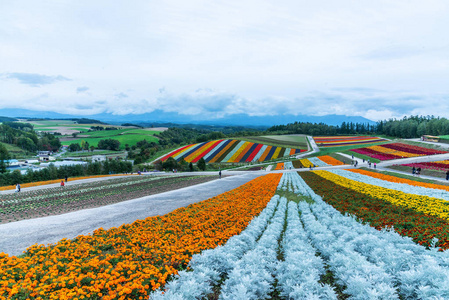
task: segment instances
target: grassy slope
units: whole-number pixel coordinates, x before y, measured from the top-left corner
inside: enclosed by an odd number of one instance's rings
[[[5,146],[7,150],[11,157],[22,158],[22,157],[26,157],[27,152],[21,149],[21,148],[14,145],[9,144],[0,142],[1,144]],[[35,154],[34,152],[33,154]]]

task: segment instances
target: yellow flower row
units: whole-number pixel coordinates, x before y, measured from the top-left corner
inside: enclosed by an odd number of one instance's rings
[[[277,147],[271,159],[275,159],[279,157],[279,155],[282,149],[282,147]]]
[[[400,191],[385,188],[377,186],[354,181],[327,171],[313,171],[319,176],[339,185],[367,195],[387,201],[395,205],[404,206],[426,214],[435,216],[446,219],[449,219],[449,206],[447,201],[431,197],[405,193]]]
[[[242,151],[246,149],[246,148],[249,143],[250,142],[247,142],[243,143],[241,147],[235,152],[227,162],[232,162],[236,161],[236,158],[240,155]]]
[[[406,179],[394,176],[386,175],[382,173],[372,172],[367,170],[359,169],[347,169],[347,171],[364,175],[383,180],[396,183],[403,183],[414,186],[427,187],[425,188],[439,189],[449,191],[449,186],[429,183],[421,182],[413,180]]]
[[[313,167],[313,163],[312,163],[307,159],[300,159],[300,162],[303,166],[307,168],[309,167]]]

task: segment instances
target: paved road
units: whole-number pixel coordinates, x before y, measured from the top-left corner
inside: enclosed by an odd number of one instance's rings
[[[131,223],[139,219],[143,219],[150,216],[162,215],[184,206],[207,199],[237,187],[267,172],[253,172],[223,178],[194,186],[159,194],[118,203],[97,208],[82,210],[65,214],[21,221],[4,224],[0,224],[0,251],[13,255],[19,255],[30,246],[37,243],[42,244],[55,243],[63,238],[72,239],[79,235],[85,235],[101,227],[105,229]]]

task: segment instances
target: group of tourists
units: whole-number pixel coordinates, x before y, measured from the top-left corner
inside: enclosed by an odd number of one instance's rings
[[[412,175],[414,176],[416,176],[414,175],[419,176],[421,172],[421,168],[420,167],[416,168],[414,167],[416,166],[413,166],[412,171]]]

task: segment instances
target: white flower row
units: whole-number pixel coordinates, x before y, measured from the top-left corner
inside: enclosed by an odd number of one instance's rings
[[[395,294],[389,295],[393,287],[398,290],[403,299],[449,299],[449,252],[438,252],[437,249],[427,250],[423,247],[416,244],[408,237],[403,237],[393,231],[385,230],[379,231],[372,227],[359,223],[353,217],[345,216],[326,203],[301,180],[316,203],[309,206],[304,203],[299,206],[302,211],[301,217],[306,227],[306,231],[316,247],[321,251],[322,255],[329,258],[329,265],[340,281],[349,287],[345,292],[353,294],[355,299],[369,299],[394,298]],[[348,270],[349,266],[358,271]],[[336,240],[334,244],[329,243]],[[369,297],[370,292],[373,297]]]
[[[169,282],[166,286],[167,291],[164,293],[160,289],[150,296],[150,299],[200,299],[208,294],[212,292],[213,286],[218,283],[221,277],[229,272],[234,268],[234,264],[243,257],[244,254],[256,247],[256,242],[265,230],[274,213],[279,201],[279,196],[275,195],[270,201],[265,209],[256,217],[252,220],[245,230],[238,235],[231,237],[224,246],[219,246],[214,249],[206,250],[199,254],[193,256],[189,265],[194,271],[192,272],[180,271],[175,280]]]
[[[358,253],[348,246],[325,225],[313,215],[307,203],[303,202],[298,205],[301,212],[301,217],[309,237],[314,245],[329,262],[330,269],[334,274],[340,284],[346,286],[345,293],[350,295],[354,299],[399,299],[394,286],[393,278],[382,268],[368,261],[366,257]]]
[[[319,167],[329,166],[328,165],[328,164],[322,161],[322,160],[317,157],[312,157],[307,159],[313,164]]]
[[[294,169],[293,165],[291,161],[286,161],[284,164],[284,169],[288,170],[290,169]]]
[[[334,174],[342,176],[352,180],[368,184],[379,186],[384,188],[391,189],[399,191],[406,193],[432,197],[447,200],[449,200],[449,192],[445,190],[436,189],[409,185],[410,184],[392,182],[375,178],[369,176],[348,171],[344,170],[331,170]]]
[[[325,271],[323,260],[316,255],[316,249],[310,243],[300,220],[298,210],[298,205],[291,200],[288,204],[287,227],[281,244],[284,257],[284,261],[279,262],[277,270],[278,287],[280,291],[280,295],[288,299],[337,299],[336,295],[333,289],[328,284],[323,285],[319,283],[320,277]]]
[[[287,207],[287,198],[281,198],[277,209],[271,222],[257,243],[256,247],[246,253],[240,260],[236,261],[234,267],[228,275],[228,279],[223,283],[219,299],[230,300],[234,300],[239,299],[244,300],[248,299],[251,300],[264,299],[268,298],[269,293],[273,291],[274,275],[276,271],[277,261],[277,252],[279,244],[279,240],[284,227],[285,218]]]
[[[252,162],[257,162],[265,151],[267,149],[268,145],[263,145],[259,151],[252,160]]]

